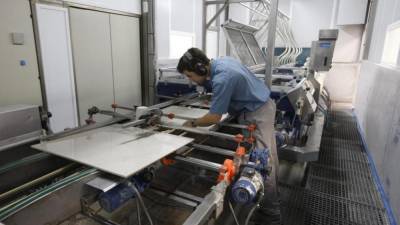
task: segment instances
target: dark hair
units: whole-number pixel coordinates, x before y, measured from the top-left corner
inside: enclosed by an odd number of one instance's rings
[[[178,64],[177,69],[179,73],[183,73],[184,70],[197,73],[201,76],[203,74],[199,74],[199,65],[203,67],[209,64],[210,63],[210,59],[204,54],[204,52],[197,48],[191,48],[187,50],[187,51],[180,59]]]

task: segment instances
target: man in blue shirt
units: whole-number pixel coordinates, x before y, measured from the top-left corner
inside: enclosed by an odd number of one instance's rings
[[[219,123],[223,114],[228,113],[233,116],[237,116],[239,122],[244,124],[255,123],[257,127],[254,133],[257,148],[267,148],[271,150],[272,171],[270,177],[265,183],[265,196],[260,208],[257,212],[255,218],[256,224],[280,224],[280,211],[279,196],[277,188],[277,172],[279,164],[277,156],[274,131],[274,121],[276,108],[274,102],[269,97],[270,91],[263,82],[237,60],[229,57],[224,57],[217,59],[211,61],[202,51],[196,48],[191,48],[182,56],[178,64],[177,69],[179,72],[184,74],[192,81],[200,85],[207,86],[211,86],[213,94],[209,113],[202,117],[191,121],[188,121],[183,125],[192,127],[199,126],[208,126]]]

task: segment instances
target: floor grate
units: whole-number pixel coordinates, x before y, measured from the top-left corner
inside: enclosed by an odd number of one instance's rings
[[[280,189],[282,204],[282,221],[284,225],[386,225],[390,224],[385,208],[372,176],[368,159],[362,145],[356,122],[349,111],[331,111],[328,116],[330,122],[328,127],[324,131],[321,143],[319,160],[317,162],[309,163],[305,187],[296,187],[285,184],[280,184]]]

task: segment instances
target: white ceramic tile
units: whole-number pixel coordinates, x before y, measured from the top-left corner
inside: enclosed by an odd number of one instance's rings
[[[197,101],[199,102],[195,102],[188,104],[191,106],[195,106],[199,107],[210,108],[211,104],[210,106],[210,102],[206,101],[208,102],[204,101]]]
[[[181,106],[170,106],[163,109],[162,110],[164,114],[172,113],[176,115],[177,116],[181,116],[189,118],[194,119],[201,117],[205,115],[210,111],[206,109],[193,108]]]
[[[201,117],[205,115],[210,111],[206,109],[193,108],[189,107],[177,106],[172,106],[165,108],[162,110],[164,114],[172,113],[176,115],[177,116],[181,116],[192,119],[196,119]],[[170,119],[166,117],[162,117],[160,122],[164,125],[173,126],[182,126],[186,120],[174,118],[175,119]],[[204,127],[198,127],[198,128],[206,130],[213,130],[217,127],[214,125],[210,125],[212,126]],[[228,115],[229,114],[224,114],[222,117],[221,121],[223,121]]]
[[[87,165],[112,174],[125,178],[130,176],[156,161],[191,142],[194,139],[179,136],[162,133],[157,133],[134,127],[122,128],[116,125],[101,128],[55,140],[39,144],[32,146],[33,148],[65,158]]]

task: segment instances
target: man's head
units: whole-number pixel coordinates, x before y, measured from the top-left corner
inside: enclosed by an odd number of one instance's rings
[[[210,75],[209,69],[210,65],[210,60],[200,49],[194,48],[190,48],[180,59],[177,68],[178,72],[185,74],[191,81],[195,82],[200,85],[204,84]]]

